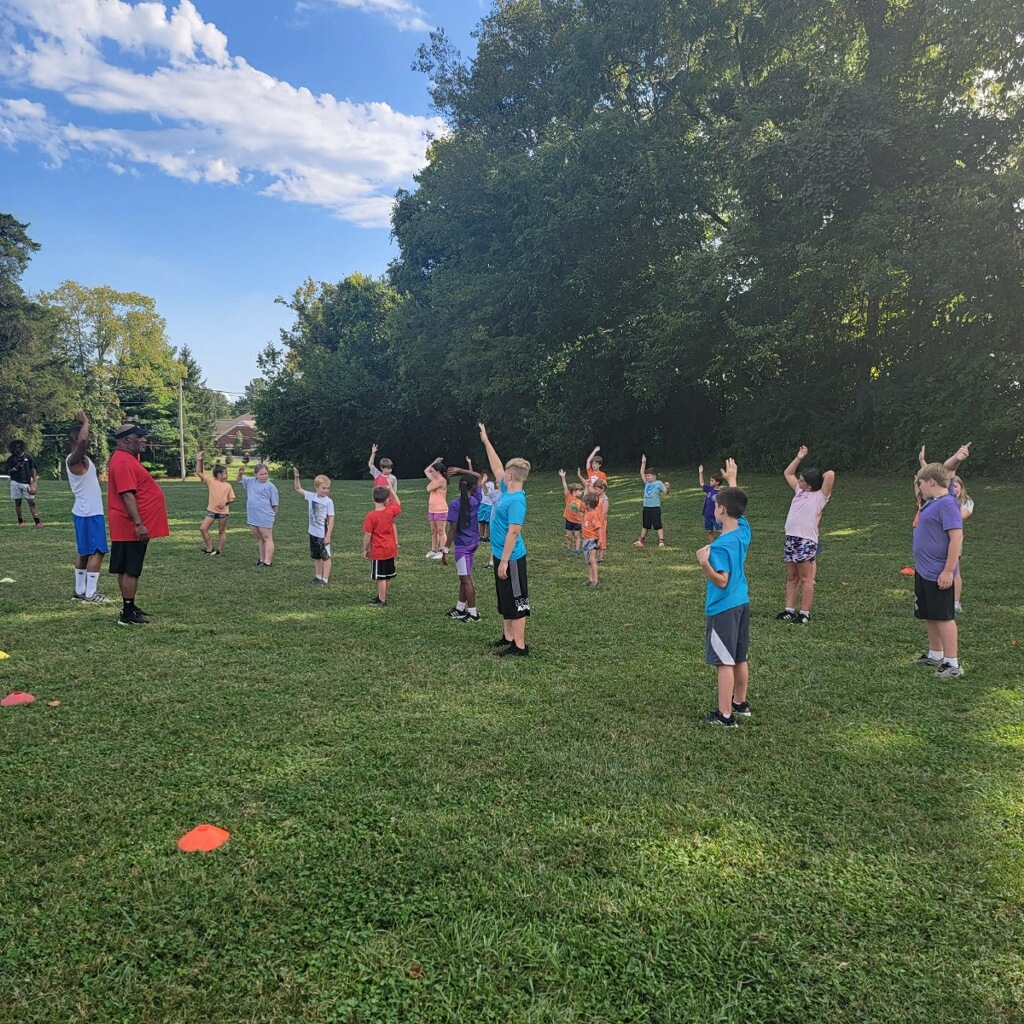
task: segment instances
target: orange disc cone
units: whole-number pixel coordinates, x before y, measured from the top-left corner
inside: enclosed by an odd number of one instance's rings
[[[15,691],[0,700],[0,705],[9,706],[30,703],[35,701],[35,697],[29,693],[21,691]]]
[[[209,852],[219,847],[230,838],[230,832],[209,824],[200,824],[179,839],[178,846],[183,852]]]
[[[913,576],[915,573],[915,568],[907,566],[900,570],[900,574],[907,576]]]

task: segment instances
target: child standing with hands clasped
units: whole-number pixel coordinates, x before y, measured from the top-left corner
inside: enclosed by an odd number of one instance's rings
[[[305,491],[302,487],[298,468],[293,466],[294,488],[308,502],[308,523],[310,554],[315,563],[314,585],[321,587],[327,586],[331,572],[331,538],[335,516],[334,504],[329,495],[331,484],[330,478],[321,474],[314,478],[314,492]]]
[[[447,483],[447,467],[439,456],[423,471],[428,481],[426,488],[428,496],[428,522],[431,538],[431,548],[426,557],[430,559],[440,560],[442,556],[441,550],[444,545],[445,530],[448,508],[446,493]]]
[[[669,493],[670,483],[659,481],[657,469],[647,467],[646,457],[644,453],[641,460],[640,475],[644,488],[642,519],[642,529],[638,540],[634,543],[634,547],[643,548],[648,531],[652,529],[657,531],[660,547],[665,547],[664,535],[661,516],[661,497]]]
[[[563,516],[566,535],[566,554],[580,555],[581,551],[581,531],[584,512],[582,499],[583,491],[583,486],[578,483],[568,484],[566,480],[566,471],[560,468],[559,473],[565,500],[565,504]]]
[[[785,479],[794,492],[785,527],[783,558],[787,572],[785,609],[775,617],[780,621],[801,625],[809,624],[814,595],[816,575],[816,558],[819,548],[819,523],[823,509],[830,499],[835,479],[835,472],[808,468],[798,473],[799,465],[809,452],[806,446],[801,446],[796,456],[784,471]],[[800,593],[799,610],[797,612],[797,597]]]
[[[748,699],[749,666],[748,660],[750,607],[748,587],[745,575],[745,559],[751,536],[750,526],[744,516],[747,505],[747,494],[736,486],[737,466],[734,460],[728,458],[724,472],[727,485],[716,494],[715,515],[722,532],[714,542],[696,551],[697,560],[707,578],[706,595],[706,663],[716,668],[718,695],[718,706],[708,714],[706,724],[735,727],[737,717],[751,717]]]
[[[376,582],[377,594],[368,604],[374,606],[386,606],[390,582],[396,575],[395,561],[397,554],[397,545],[394,520],[401,514],[401,506],[393,486],[388,481],[387,485],[380,483],[373,488],[374,510],[364,518],[363,554],[371,563],[371,579]],[[383,481],[387,479],[382,472],[376,479]]]

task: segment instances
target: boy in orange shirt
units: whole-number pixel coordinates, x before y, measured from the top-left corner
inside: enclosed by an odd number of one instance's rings
[[[600,446],[596,446],[588,457],[586,462],[587,476],[585,477],[577,470],[578,477],[585,487],[592,487],[596,481],[601,480],[607,482],[607,475],[602,471],[603,459],[598,453],[600,452]]]
[[[581,484],[567,485],[565,469],[560,469],[559,473],[565,498],[564,523],[566,534],[566,554],[581,554],[581,529],[584,513],[582,501],[583,488]]]
[[[609,500],[607,496],[607,485],[605,479],[597,479],[592,485],[593,491],[598,497],[598,508],[601,519],[597,558],[598,563],[604,563],[607,547],[607,524],[609,508]]]
[[[597,552],[600,536],[602,519],[599,507],[599,498],[597,493],[593,491],[587,491],[583,497],[584,512],[581,526],[582,546],[588,572],[587,586],[598,587],[598,565]]]

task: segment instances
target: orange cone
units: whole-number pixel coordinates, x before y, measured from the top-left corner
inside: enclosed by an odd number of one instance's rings
[[[224,844],[230,837],[230,832],[209,824],[200,824],[179,839],[178,846],[183,852],[209,852]]]
[[[0,701],[0,705],[6,706],[10,706],[29,703],[35,701],[35,697],[29,693],[21,691],[14,691]]]
[[[901,568],[899,573],[906,576],[913,576],[915,573],[915,568],[908,566]]]

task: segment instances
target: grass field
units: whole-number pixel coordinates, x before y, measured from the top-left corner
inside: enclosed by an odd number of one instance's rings
[[[908,560],[912,502],[907,483],[841,477],[825,514],[815,621],[806,630],[774,622],[783,595],[780,550],[789,495],[781,476],[747,478],[753,538],[747,564],[752,593],[751,719],[730,732],[699,723],[714,701],[714,675],[703,663],[703,582],[692,553],[702,542],[699,491],[681,480],[664,505],[669,549],[635,551],[641,488],[634,475],[611,480],[610,556],[597,591],[584,587],[585,568],[562,554],[561,491],[553,474],[529,482],[530,659],[496,661],[485,647],[500,631],[488,569],[477,568],[483,622],[473,626],[444,619],[456,596],[454,571],[422,557],[428,545],[423,481],[404,481],[399,572],[386,610],[366,606],[374,592],[359,548],[370,483],[335,483],[334,577],[326,591],[312,588],[303,501],[282,481],[276,565],[260,573],[238,502],[224,559],[202,558],[197,528],[206,500],[201,484],[166,485],[173,537],[152,543],[138,598],[154,622],[136,630],[116,627],[115,609],[72,606],[70,492],[57,482],[39,489],[45,529],[16,529],[9,504],[0,523],[0,598],[0,691],[31,690],[37,702],[0,710],[4,827],[0,837],[0,1022],[658,1022],[1007,1022],[1024,1020],[1022,669],[1024,547],[1018,487],[972,483],[978,509],[967,527],[961,679],[941,683],[907,663],[921,652],[925,633],[911,617],[911,581],[897,573]],[[229,829],[233,838],[213,854],[180,854],[176,839],[204,821]]]

